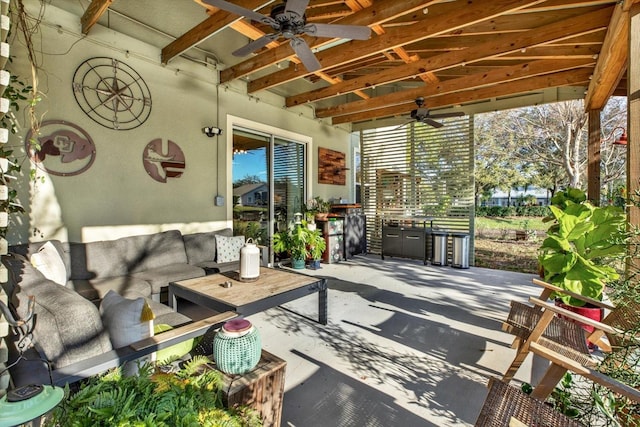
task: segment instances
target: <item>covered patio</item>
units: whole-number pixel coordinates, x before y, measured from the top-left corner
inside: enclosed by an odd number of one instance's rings
[[[175,0],[117,1],[109,0],[40,2],[28,0],[14,4],[27,9],[26,30],[9,39],[12,61],[5,54],[5,68],[28,83],[34,69],[38,77],[34,115],[13,112],[19,126],[2,140],[22,167],[8,182],[7,194],[26,211],[13,214],[5,237],[8,245],[55,239],[64,242],[94,242],[175,229],[193,233],[233,227],[235,156],[243,150],[233,132],[251,130],[287,144],[292,141],[304,147],[298,178],[306,187],[288,209],[300,208],[308,197],[355,200],[357,177],[349,171],[366,131],[406,123],[420,98],[432,114],[463,114],[468,127],[477,113],[582,98],[589,116],[588,197],[600,200],[600,112],[611,96],[627,96],[627,195],[640,189],[640,1],[547,0],[399,0],[289,1],[303,7],[308,23],[367,26],[373,34],[365,41],[298,35],[308,47],[306,61],[295,55],[289,40],[271,39],[245,59],[231,53],[271,33],[270,26],[223,10],[224,2]],[[418,260],[392,258],[381,261],[377,242],[367,254],[308,273],[329,278],[329,323],[325,328],[277,308],[250,317],[263,336],[264,348],[288,361],[282,426],[473,425],[486,393],[487,377],[501,377],[512,359],[511,336],[499,330],[512,300],[525,301],[540,291],[531,283],[532,275],[488,270],[428,266]],[[343,180],[328,183],[320,178],[320,148],[339,152],[346,163],[339,166]],[[516,379],[534,383],[547,366],[530,357]],[[231,3],[269,16],[273,1],[239,0]],[[269,234],[274,232],[276,187],[272,181],[267,205]],[[296,311],[313,314],[314,304],[307,299],[288,304]],[[466,156],[472,161],[473,132],[465,128]],[[630,224],[640,224],[640,209],[629,209]],[[78,151],[69,142],[69,133],[82,136]],[[38,155],[33,149],[34,141],[50,150]],[[309,54],[318,60],[319,67],[309,71]],[[410,130],[422,125],[420,118],[408,124]],[[371,199],[373,216],[380,206]],[[464,214],[472,218],[471,204]]]

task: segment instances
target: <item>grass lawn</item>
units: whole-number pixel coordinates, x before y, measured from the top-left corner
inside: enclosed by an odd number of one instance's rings
[[[542,222],[542,217],[529,217],[497,218],[477,217],[475,221],[475,266],[480,267],[536,274],[538,270],[538,263],[537,259],[538,251],[548,225]],[[525,228],[536,230],[536,237],[528,240],[515,240],[515,230],[521,230]]]

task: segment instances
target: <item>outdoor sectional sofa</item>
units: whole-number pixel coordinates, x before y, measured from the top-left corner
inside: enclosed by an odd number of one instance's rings
[[[230,271],[238,268],[239,261],[218,262],[216,255],[216,240],[233,239],[231,228],[216,231],[186,234],[173,230],[147,235],[125,237],[115,240],[83,243],[41,242],[11,247],[8,255],[2,257],[10,280],[2,285],[18,318],[26,318],[31,299],[35,314],[34,329],[28,340],[22,343],[27,359],[50,361],[54,383],[65,384],[114,366],[203,333],[212,326],[234,316],[230,312],[194,323],[190,318],[174,311],[160,301],[165,300],[168,283],[201,276],[209,273]],[[111,330],[100,309],[103,298],[115,295],[128,303],[138,300],[152,310],[156,324],[166,324],[177,328],[161,334],[167,340],[154,337],[130,346],[134,338],[119,347],[113,344],[122,341],[119,331]],[[33,383],[49,383],[49,374],[46,364],[21,362],[10,370],[15,385]],[[59,255],[57,278],[49,269],[34,267],[34,254],[42,253],[45,246],[49,253],[48,257],[57,260]],[[20,344],[15,340],[9,344],[10,362],[18,357]]]

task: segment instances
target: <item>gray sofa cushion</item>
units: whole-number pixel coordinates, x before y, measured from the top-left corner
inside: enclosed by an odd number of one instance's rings
[[[219,230],[215,231],[186,234],[182,236],[189,264],[196,265],[204,262],[216,260],[216,246],[215,235],[221,235],[229,237],[233,236],[233,230],[229,228]]]
[[[180,313],[174,311],[166,305],[158,302],[147,299],[147,302],[154,313],[155,317],[154,324],[166,324],[175,327],[191,322],[191,318],[188,317]]]
[[[69,255],[71,267],[71,280],[86,280],[98,278],[104,278],[120,276],[127,274],[127,267],[125,255],[126,249],[125,244],[121,239],[110,241],[103,241],[83,243],[69,243]]]
[[[170,230],[168,231],[148,235],[134,236],[118,239],[125,246],[125,259],[127,271],[133,273],[146,271],[171,264],[187,263],[187,257],[182,239],[182,235],[179,230]]]
[[[178,281],[197,277],[201,277],[205,275],[204,269],[187,264],[169,264],[145,270],[131,275],[134,278],[140,280],[145,280],[151,287],[151,294],[159,294],[162,288],[167,287],[170,282]]]
[[[67,286],[74,290],[85,298],[95,302],[103,298],[109,290],[114,290],[119,294],[127,298],[133,298],[141,296],[146,298],[151,296],[151,286],[148,281],[128,275],[123,276],[88,280],[71,280]]]
[[[21,317],[27,316],[28,296],[35,296],[35,327],[33,333],[33,340],[38,350],[57,368],[103,353],[112,349],[108,336],[103,327],[99,312],[94,304],[67,287],[59,285],[47,279],[24,258],[18,255],[2,257],[12,272],[21,272],[11,300],[16,309],[17,314]]]

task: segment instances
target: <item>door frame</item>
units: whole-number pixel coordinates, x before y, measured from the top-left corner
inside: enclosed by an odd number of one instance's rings
[[[306,155],[304,169],[305,167],[305,200],[302,201],[303,204],[313,193],[312,183],[313,147],[313,138],[309,136],[286,130],[262,123],[227,114],[226,120],[226,135],[225,154],[224,158],[225,164],[225,178],[220,187],[224,188],[226,202],[226,216],[229,227],[233,227],[233,177],[232,173],[233,151],[233,134],[234,128],[241,128],[246,131],[255,131],[258,133],[270,134],[273,138],[279,138],[305,145]],[[269,237],[272,237],[274,224],[272,200],[273,194],[273,184],[270,179],[270,186],[269,217]],[[269,168],[272,168],[272,155],[273,147],[269,147],[268,154],[268,158]],[[269,257],[271,263],[273,261],[271,248],[269,248]],[[268,170],[269,178],[271,178],[272,171]],[[218,158],[218,166],[222,162]]]

